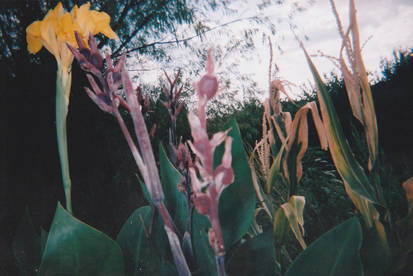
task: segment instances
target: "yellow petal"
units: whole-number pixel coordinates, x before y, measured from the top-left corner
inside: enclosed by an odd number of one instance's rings
[[[36,21],[29,25],[26,29],[26,39],[28,46],[28,51],[33,54],[37,53],[42,47],[42,42],[39,37],[40,37],[40,27],[41,23],[40,21]]]
[[[40,39],[28,33],[26,35],[26,39],[28,46],[27,44],[28,51],[32,54],[36,54],[42,47],[42,43]]]
[[[92,33],[94,28],[94,23],[91,17],[89,7],[90,9],[90,3],[88,3],[81,5],[80,8],[75,7],[73,8],[72,13],[73,21],[75,25],[75,29],[81,36],[84,40],[87,40],[89,33]]]
[[[110,17],[107,13],[103,12],[91,11],[91,17],[94,23],[94,28],[92,34],[94,35],[100,32],[101,33],[108,37],[112,39],[117,37],[116,33],[112,30],[109,24],[110,22]]]
[[[27,33],[33,36],[40,36],[40,28],[41,22],[39,21],[35,21],[26,28],[26,33]]]
[[[55,20],[57,19],[63,15],[65,11],[64,10],[61,2],[59,2],[57,6],[54,9],[50,10],[49,11],[44,18],[44,20],[48,20],[50,19]]]
[[[72,9],[71,13],[72,17],[72,18],[76,18],[77,17],[78,7],[76,4]]]
[[[77,45],[74,34],[74,26],[72,20],[71,14],[67,13],[62,16],[62,17],[59,23],[60,23],[60,27],[57,33],[60,42],[67,42],[72,46],[77,47]]]
[[[79,11],[79,12],[82,16],[88,14],[90,9],[90,3],[88,2],[80,6]]]
[[[50,53],[52,53],[58,60],[59,58],[59,51],[58,42],[57,42],[55,30],[52,23],[48,21],[44,21],[46,22],[41,22],[40,29],[40,33],[43,44],[47,49]]]

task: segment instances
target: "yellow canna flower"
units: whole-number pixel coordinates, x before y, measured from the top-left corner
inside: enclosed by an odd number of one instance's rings
[[[71,64],[73,60],[73,55],[66,45],[67,43],[74,47],[77,47],[74,31],[77,31],[86,45],[89,34],[95,35],[101,33],[112,39],[117,37],[116,33],[110,28],[110,17],[107,13],[90,10],[90,3],[83,4],[79,8],[76,4],[70,13],[65,11],[61,2],[56,7],[47,13],[43,20],[34,22],[26,28],[26,38],[29,52],[35,54],[44,46],[47,50],[55,56],[60,66],[67,69]]]
[[[71,200],[71,182],[69,170],[66,128],[66,119],[68,111],[69,100],[71,84],[71,72],[70,68],[74,57],[67,45],[77,48],[77,42],[75,36],[75,30],[85,46],[90,35],[95,35],[101,33],[112,39],[117,37],[109,25],[110,21],[110,16],[104,12],[90,10],[90,2],[79,7],[79,9],[76,4],[70,13],[65,11],[60,2],[55,8],[49,11],[41,21],[35,21],[26,28],[26,37],[29,53],[36,54],[44,46],[48,51],[54,55],[57,61],[56,98],[56,125],[58,148],[61,165],[63,185],[66,199],[66,207],[69,212],[72,213]]]

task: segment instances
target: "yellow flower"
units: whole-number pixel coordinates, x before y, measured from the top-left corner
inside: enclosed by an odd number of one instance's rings
[[[77,47],[74,31],[78,32],[86,45],[89,34],[95,35],[101,33],[112,39],[118,37],[110,27],[110,17],[107,13],[90,10],[90,3],[86,3],[79,7],[76,4],[70,13],[65,11],[60,2],[55,8],[49,11],[43,20],[34,22],[26,28],[26,38],[28,46],[28,51],[33,54],[37,53],[43,46],[56,57],[56,59],[60,66],[67,69],[71,64],[73,60],[73,55],[66,45],[68,42],[72,47]]]

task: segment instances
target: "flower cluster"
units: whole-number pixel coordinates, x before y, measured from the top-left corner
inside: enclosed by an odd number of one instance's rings
[[[206,113],[205,111],[207,102],[217,94],[218,90],[218,81],[214,73],[214,66],[210,49],[208,56],[206,67],[207,74],[203,76],[197,84],[197,91],[199,99],[198,106],[198,114],[188,113],[188,119],[190,124],[193,141],[188,143],[196,156],[195,167],[189,168],[191,179],[192,195],[192,200],[197,211],[207,217],[211,224],[211,228],[208,234],[210,243],[214,250],[217,258],[225,253],[221,228],[219,223],[218,206],[219,198],[222,192],[234,179],[234,173],[231,165],[232,159],[231,152],[232,138],[227,135],[228,131],[215,133],[209,140],[206,127]],[[213,163],[215,150],[217,146],[225,141],[225,150],[220,164],[214,169]],[[194,169],[197,168],[198,172]]]
[[[66,42],[73,47],[77,45],[74,33],[75,31],[80,34],[81,39],[86,43],[89,34],[95,35],[101,33],[112,39],[118,37],[110,27],[110,16],[104,12],[99,12],[94,10],[90,10],[90,3],[86,3],[79,7],[75,5],[70,13],[65,10],[60,2],[55,8],[47,13],[43,20],[34,22],[26,28],[26,38],[29,52],[34,54],[41,50],[43,46],[51,53],[55,56],[57,61],[65,68],[69,67],[73,60],[73,56],[66,46]]]

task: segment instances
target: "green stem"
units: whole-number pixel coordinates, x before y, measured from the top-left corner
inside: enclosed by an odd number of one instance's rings
[[[66,204],[66,208],[72,215],[71,194],[71,182],[69,170],[68,154],[67,145],[66,122],[68,110],[69,98],[71,86],[71,73],[70,68],[65,68],[58,64],[58,67],[56,83],[56,127],[58,147],[59,154],[60,160],[63,184],[65,194]]]

